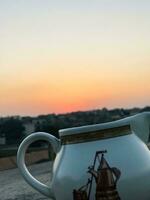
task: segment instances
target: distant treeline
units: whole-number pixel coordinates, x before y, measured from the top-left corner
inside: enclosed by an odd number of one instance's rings
[[[15,144],[20,143],[20,142],[26,135],[26,125],[28,124],[33,125],[34,129],[34,131],[41,131],[48,132],[58,137],[58,130],[61,129],[79,126],[94,124],[107,122],[116,120],[130,116],[131,116],[138,113],[146,111],[150,111],[150,107],[144,107],[146,108],[142,108],[122,109],[124,108],[118,109],[120,108],[109,110],[106,108],[101,109],[97,110],[87,111],[81,111],[63,114],[56,114],[40,115],[36,117],[32,117],[28,116],[24,117],[17,116],[9,117],[5,117],[0,118],[0,138],[5,137],[6,139],[6,144]]]

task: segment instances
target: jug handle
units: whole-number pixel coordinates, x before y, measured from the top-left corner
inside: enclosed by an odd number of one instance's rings
[[[42,132],[35,132],[37,133],[33,133],[24,139],[20,145],[17,154],[17,164],[20,171],[22,175],[28,184],[30,184],[33,188],[37,190],[41,193],[50,198],[55,199],[55,196],[51,186],[52,185],[48,186],[42,183],[33,177],[28,170],[25,164],[25,155],[26,151],[30,144],[38,140],[44,140],[50,143],[55,153],[59,153],[58,152],[60,149],[60,140],[55,137],[52,135],[48,133]]]

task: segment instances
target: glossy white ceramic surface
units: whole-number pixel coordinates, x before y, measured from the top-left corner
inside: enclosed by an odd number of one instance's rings
[[[106,160],[107,160],[111,167],[117,167],[121,172],[121,177],[117,185],[118,189],[121,199],[126,200],[139,200],[137,199],[150,200],[150,192],[149,188],[150,182],[150,153],[148,147],[134,134],[130,134],[132,135],[123,136],[104,140],[91,142],[68,145],[64,145],[61,149],[57,156],[54,166],[53,172],[54,176],[52,189],[53,188],[56,199],[61,200],[69,200],[73,199],[72,195],[73,189],[77,189],[86,183],[89,176],[87,173],[87,167],[93,164],[94,155],[97,150],[104,150],[106,149],[108,153],[105,156]],[[90,199],[93,200],[95,195],[95,185],[92,189],[92,194]]]
[[[75,135],[82,133],[86,133],[90,131],[96,131],[130,124],[132,129],[131,134],[111,138],[101,139],[94,141],[71,144],[61,145],[57,138],[46,133],[35,133],[24,140],[20,146],[17,157],[18,166],[24,178],[29,184],[40,192],[47,196],[57,200],[73,200],[73,190],[79,188],[87,182],[87,179],[91,177],[87,171],[88,167],[92,165],[96,151],[107,150],[105,157],[110,166],[118,168],[121,172],[121,176],[117,184],[117,189],[122,200],[150,200],[150,191],[149,187],[150,183],[150,152],[147,146],[144,142],[148,141],[149,135],[149,125],[150,113],[145,113],[141,115],[136,115],[134,119],[132,117],[114,122],[70,129],[62,130],[60,132],[60,136]],[[54,162],[52,176],[49,186],[45,186],[34,179],[29,173],[24,163],[24,154],[30,143],[40,139],[44,139],[49,141],[57,154]],[[93,182],[91,197],[90,195],[90,200],[95,200],[95,185]]]

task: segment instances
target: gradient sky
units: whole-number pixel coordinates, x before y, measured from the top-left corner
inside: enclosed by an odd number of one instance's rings
[[[105,107],[110,108],[121,107],[125,108],[150,105],[150,0],[42,0],[0,0],[0,115],[34,115],[50,113],[60,113],[81,110],[95,109]]]

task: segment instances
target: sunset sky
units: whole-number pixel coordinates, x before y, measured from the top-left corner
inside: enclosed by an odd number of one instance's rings
[[[53,113],[62,113],[81,110],[100,109],[104,107],[110,108],[122,107],[126,108],[137,107],[142,107],[150,105],[150,1],[146,0],[52,0],[0,0],[0,116],[15,115],[35,115]]]

